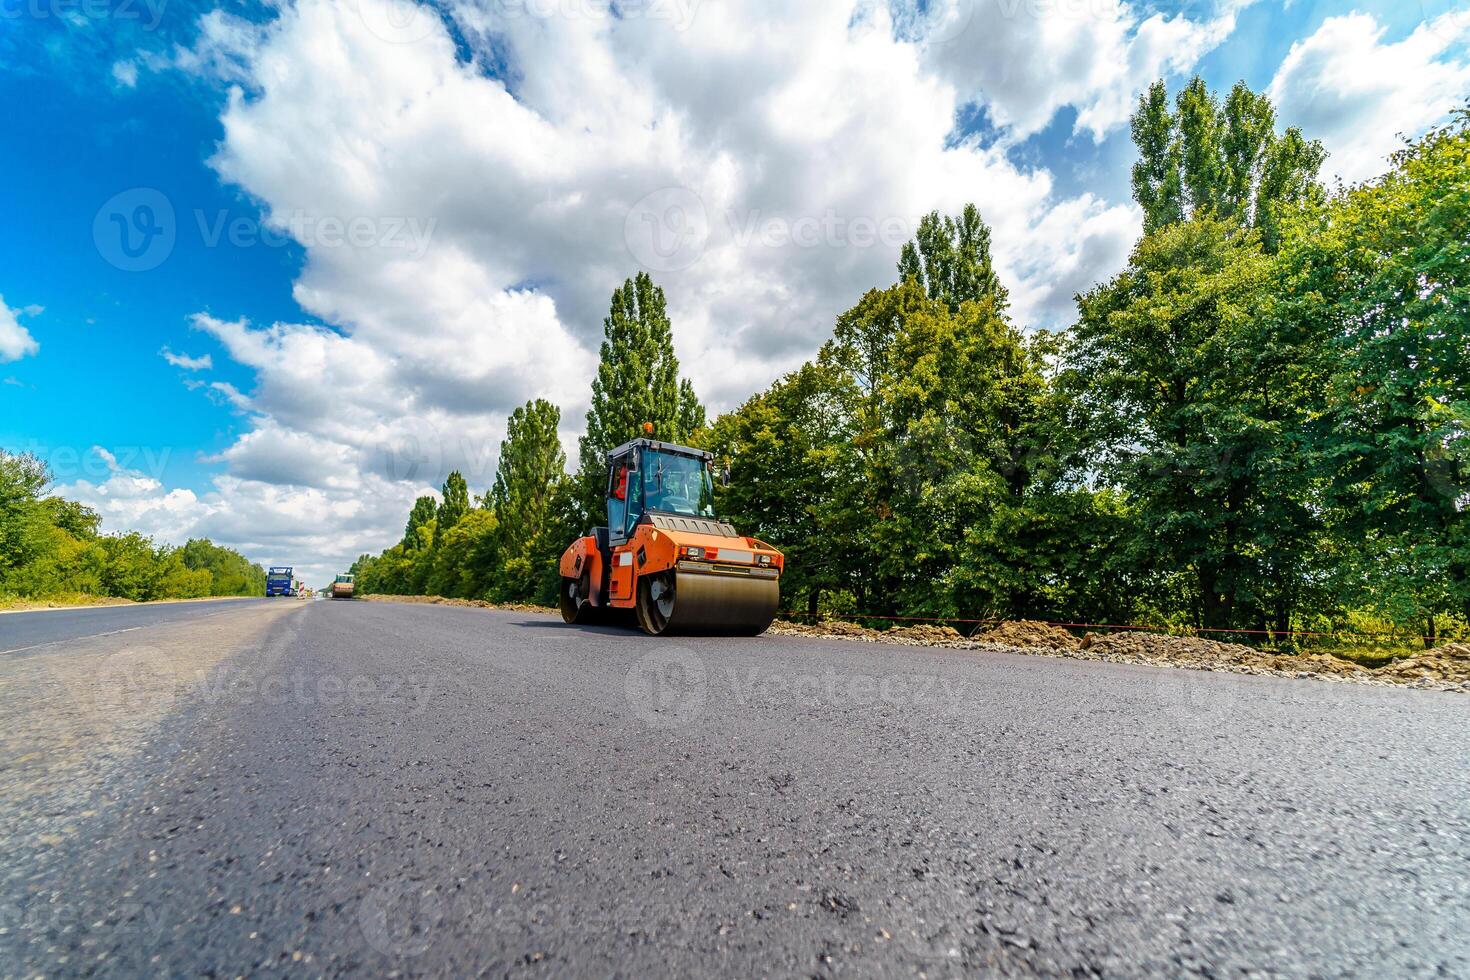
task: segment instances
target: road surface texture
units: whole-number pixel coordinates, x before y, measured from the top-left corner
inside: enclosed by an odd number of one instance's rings
[[[0,747],[0,816],[9,846],[0,862],[0,974],[581,976],[1166,975],[1470,975],[1470,700],[1460,695],[921,648],[790,638],[654,640],[626,631],[569,628],[546,616],[403,604],[274,602],[156,621],[149,630],[63,643],[0,659],[7,733]]]
[[[118,634],[194,617],[211,615],[223,608],[278,600],[254,599],[232,599],[128,605],[80,607],[0,614],[0,656],[18,652],[26,652],[39,646],[107,634]]]

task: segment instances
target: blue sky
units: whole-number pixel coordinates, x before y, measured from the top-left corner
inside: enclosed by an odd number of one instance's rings
[[[669,289],[680,353],[707,402],[727,408],[816,350],[834,315],[890,273],[899,238],[864,244],[860,221],[911,223],[923,210],[981,202],[1028,325],[1063,325],[1071,292],[1116,271],[1137,228],[1128,198],[1126,105],[1148,79],[1201,73],[1214,87],[1283,85],[1282,122],[1301,125],[1365,178],[1398,126],[1421,132],[1467,94],[1465,6],[1447,2],[1113,4],[1112,0],[996,0],[971,9],[963,35],[927,45],[862,32],[878,15],[848,0],[841,18],[771,6],[744,34],[780,26],[782,34],[745,47],[728,36],[742,15],[709,0],[656,0],[646,17],[597,18],[594,0],[447,3],[448,21],[365,0],[355,21],[328,0],[272,8],[156,0],[0,0],[0,97],[7,108],[0,200],[17,233],[0,241],[0,297],[38,349],[0,363],[0,445],[46,455],[61,487],[100,508],[112,530],[132,525],[169,540],[206,532],[266,563],[295,562],[320,576],[395,536],[406,504],[459,464],[479,491],[488,482],[506,411],[532,393],[560,403],[568,445],[579,430],[602,305],[619,280],[645,266]],[[693,260],[639,247],[630,214],[688,196],[706,219]],[[132,272],[118,225],[161,197],[173,215]],[[371,222],[370,245],[348,249],[324,240],[329,217]],[[1394,76],[1346,94],[1316,91],[1342,73]],[[816,247],[796,247],[763,231],[798,228],[827,227]],[[393,228],[414,221],[432,250],[395,249]],[[302,217],[309,231],[272,229],[270,214]],[[1165,43],[1145,44],[1149,19],[1171,27]],[[422,465],[383,464],[389,458],[419,452]]]

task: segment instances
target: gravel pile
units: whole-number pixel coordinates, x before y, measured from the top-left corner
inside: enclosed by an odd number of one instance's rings
[[[1245,645],[1193,637],[1134,631],[1104,635],[1088,634],[1080,638],[1062,628],[1034,621],[1005,622],[968,640],[948,626],[916,625],[886,631],[872,630],[850,623],[829,620],[813,624],[778,622],[769,630],[773,634],[847,639],[875,642],[1064,657],[1083,660],[1383,685],[1408,686],[1470,693],[1470,644],[1451,644],[1420,654],[1398,659],[1375,670],[1330,654],[1289,655],[1261,651]]]

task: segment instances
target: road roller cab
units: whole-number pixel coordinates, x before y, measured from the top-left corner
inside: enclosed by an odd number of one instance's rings
[[[763,541],[739,535],[733,526],[717,519],[714,509],[713,456],[705,451],[644,438],[620,446],[608,453],[606,491],[608,525],[574,542],[562,556],[560,608],[567,623],[586,623],[611,617],[631,617],[646,633],[760,634],[772,623],[779,604],[779,579],[785,562],[781,553]]]

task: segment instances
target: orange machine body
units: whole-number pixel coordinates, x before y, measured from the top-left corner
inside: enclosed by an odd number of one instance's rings
[[[626,543],[609,548],[609,566],[605,568],[596,537],[591,535],[579,538],[565,551],[560,561],[561,577],[586,582],[590,589],[589,597],[594,607],[632,609],[636,602],[638,577],[679,569],[734,575],[769,570],[779,576],[784,568],[784,555],[774,547],[758,539],[747,537],[733,537],[680,529],[662,528],[653,523],[637,526],[633,536]],[[698,549],[699,558],[690,558],[690,549]]]

